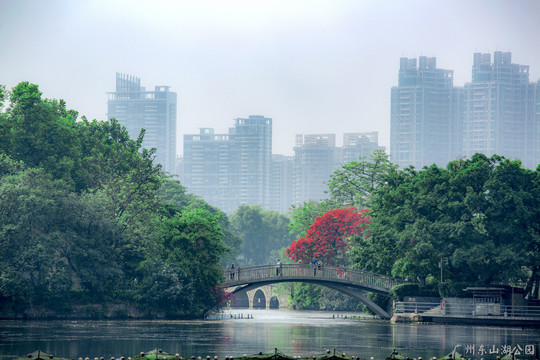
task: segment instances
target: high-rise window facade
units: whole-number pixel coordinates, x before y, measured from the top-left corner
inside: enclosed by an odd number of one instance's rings
[[[378,132],[365,132],[363,133],[345,133],[343,136],[343,162],[358,161],[360,157],[370,159],[374,151],[379,150],[384,150],[384,148],[378,144]]]
[[[461,92],[453,89],[453,71],[436,68],[436,58],[421,56],[417,64],[416,59],[400,58],[400,64],[398,86],[392,87],[391,94],[391,144],[390,155],[392,161],[402,167],[412,165],[418,168],[433,164],[444,165],[458,154],[459,111]]]
[[[292,202],[293,178],[293,158],[289,156],[274,154],[272,156],[272,162],[270,180],[270,201],[268,207],[269,210],[277,211],[281,213],[286,213],[290,210]]]
[[[452,86],[452,71],[436,69],[435,58],[420,57],[418,67],[415,59],[401,58],[400,63],[398,86],[392,88],[391,113],[391,160],[401,167],[412,165],[417,168],[434,163],[443,167],[450,161],[463,156],[469,157],[477,153],[482,153],[488,156],[495,154],[514,159],[520,159],[525,167],[535,169],[540,160],[540,148],[539,83],[529,83],[529,66],[512,63],[511,53],[496,51],[492,62],[491,54],[475,53],[473,58],[472,81],[465,84],[463,88]]]
[[[475,53],[472,71],[472,82],[465,84],[465,101],[463,125],[463,145],[464,155],[471,156],[476,153],[482,153],[489,156],[496,154],[511,158],[520,158],[524,165],[533,168],[539,163],[535,152],[536,134],[538,130],[538,118],[535,113],[535,83],[529,83],[529,66],[513,64],[511,60],[511,52],[494,52],[493,63],[490,54]]]
[[[335,140],[335,134],[310,134],[306,135],[298,134],[295,141],[293,167],[293,203],[298,204],[308,201],[317,201],[328,197],[325,192],[328,188],[327,183],[331,174],[342,164],[342,148],[336,147]]]
[[[148,91],[140,85],[140,79],[131,75],[116,73],[116,92],[108,92],[108,118],[115,118],[126,128],[131,138],[137,138],[142,128],[146,130],[142,146],[149,149],[156,148],[156,162],[162,164],[163,170],[172,174],[176,174],[176,135],[177,113],[177,93],[170,91],[170,86],[156,86],[154,91]]]
[[[209,128],[200,128],[200,134],[184,135],[183,183],[189,191],[204,198],[207,202],[231,214],[239,205],[260,205],[268,209],[270,201],[270,179],[272,160],[272,119],[257,115],[251,115],[247,118],[237,118],[227,134],[214,134],[214,130]]]
[[[204,198],[208,203],[221,209],[227,211],[232,204],[238,204],[239,200],[238,195],[230,189],[232,185],[232,173],[231,164],[234,160],[232,156],[231,145],[228,134],[214,134],[214,129],[208,128],[200,128],[200,134],[192,135],[184,135],[183,179],[182,183],[187,187],[189,191]]]

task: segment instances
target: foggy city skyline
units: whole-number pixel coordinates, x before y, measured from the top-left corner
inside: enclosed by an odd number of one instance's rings
[[[0,42],[3,56],[0,62],[0,83],[10,88],[22,80],[38,84],[45,97],[66,100],[68,106],[91,119],[106,120],[107,92],[114,91],[116,71],[138,77],[143,87],[168,86],[178,94],[177,139],[177,154],[182,154],[184,134],[197,134],[201,127],[214,128],[217,133],[225,133],[234,118],[261,115],[273,119],[273,153],[292,156],[295,134],[336,133],[337,145],[341,146],[344,133],[379,131],[379,144],[390,148],[390,89],[397,84],[400,57],[417,58],[422,55],[437,58],[437,67],[454,71],[454,86],[462,86],[470,80],[474,52],[491,53],[495,50],[512,52],[512,62],[530,66],[530,82],[540,79],[540,50],[534,40],[540,33],[540,1],[344,1],[340,2],[324,1],[210,1],[188,2],[158,1],[154,2],[102,1],[21,1],[1,0],[0,5]]]

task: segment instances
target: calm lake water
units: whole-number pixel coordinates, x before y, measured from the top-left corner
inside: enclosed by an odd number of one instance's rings
[[[540,342],[540,330],[502,327],[415,324],[396,324],[371,318],[351,319],[350,313],[306,312],[282,310],[236,310],[225,312],[225,319],[195,321],[0,321],[0,360],[8,360],[38,350],[69,358],[102,357],[106,358],[128,356],[158,348],[170,353],[179,353],[182,357],[216,355],[222,359],[226,356],[239,356],[271,351],[275,348],[288,355],[310,355],[322,352],[326,349],[336,349],[347,354],[367,358],[372,356],[377,360],[384,359],[394,349],[407,356],[428,358],[432,356],[440,357],[450,352],[457,346],[458,351],[474,359],[493,359],[510,349],[528,353],[537,359]]]

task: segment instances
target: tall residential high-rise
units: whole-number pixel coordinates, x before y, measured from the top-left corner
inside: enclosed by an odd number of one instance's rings
[[[289,156],[274,154],[272,156],[272,162],[270,180],[270,201],[268,205],[268,209],[282,213],[286,213],[290,210],[292,202],[293,180],[293,158]]]
[[[257,115],[251,115],[247,118],[239,118],[235,119],[235,127],[229,129],[229,135],[235,146],[231,148],[235,153],[233,156],[236,161],[236,167],[234,171],[238,176],[238,183],[236,184],[239,195],[239,204],[256,205],[260,205],[264,207],[268,207],[270,196],[270,173],[272,157],[272,119]]]
[[[536,152],[537,142],[536,136],[540,130],[539,119],[535,113],[535,92],[536,84],[529,82],[529,65],[512,64],[511,53],[495,51],[492,62],[490,53],[475,53],[472,71],[472,82],[465,84],[465,102],[463,126],[463,151],[466,156],[471,156],[476,153],[482,153],[488,156],[495,154],[510,158],[521,159],[524,165],[534,169],[538,164],[539,157]]]
[[[540,164],[540,80],[538,80],[535,87],[535,111],[534,109],[535,115],[536,128],[535,133],[535,161]],[[534,167],[529,167],[532,168]]]
[[[417,64],[416,59],[400,58],[400,64],[398,86],[392,87],[391,92],[391,132],[390,155],[392,161],[402,167],[412,165],[418,168],[431,164],[444,165],[459,156],[460,107],[461,105],[462,89],[453,88],[453,71],[436,68],[436,58],[421,56]]]
[[[343,136],[343,162],[357,161],[361,157],[369,159],[375,150],[384,150],[384,148],[378,144],[378,132],[366,132],[362,133],[345,133]]]
[[[540,81],[532,84],[529,80],[529,66],[512,63],[512,56],[510,52],[495,51],[493,55],[493,61],[490,53],[475,53],[473,59],[472,80],[461,88],[452,86],[452,72],[435,68],[435,58],[420,57],[420,64],[417,68],[415,59],[400,58],[399,85],[392,88],[391,123],[391,160],[402,167],[413,165],[417,168],[434,163],[443,167],[450,161],[463,156],[470,157],[476,153],[481,153],[490,156],[495,154],[514,159],[520,159],[525,167],[535,169],[540,161]]]
[[[270,178],[272,162],[272,119],[257,115],[251,115],[247,118],[237,118],[227,134],[214,134],[214,130],[210,128],[200,128],[200,134],[189,134],[184,136],[183,184],[187,187],[189,191],[204,198],[208,203],[215,206],[228,213],[233,212],[239,205],[260,205],[268,209],[270,202]]]
[[[329,180],[330,174],[342,164],[342,149],[335,146],[335,134],[313,134],[305,135],[297,134],[294,150],[293,171],[294,176],[293,185],[293,204],[299,204],[309,200],[317,201],[326,198],[327,183]]]
[[[204,198],[208,203],[230,213],[239,202],[238,193],[231,191],[232,183],[232,168],[231,164],[235,161],[231,148],[233,144],[229,139],[229,134],[214,134],[214,129],[210,128],[200,128],[200,134],[192,135],[184,135],[183,179],[182,184],[187,187],[189,191]]]
[[[155,91],[148,91],[140,85],[140,79],[131,75],[116,73],[116,92],[108,92],[108,118],[115,118],[126,128],[131,138],[136,139],[142,129],[145,129],[143,148],[156,148],[156,162],[162,164],[163,170],[172,174],[176,174],[176,139],[177,117],[177,93],[170,91],[170,86],[155,86]]]

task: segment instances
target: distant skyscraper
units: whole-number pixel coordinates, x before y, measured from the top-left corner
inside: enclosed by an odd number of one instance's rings
[[[270,178],[270,200],[268,209],[284,213],[286,213],[290,210],[292,202],[293,178],[293,157],[274,154],[272,156],[272,162]]]
[[[540,127],[539,118],[535,112],[535,92],[536,84],[529,82],[529,66],[513,64],[511,60],[511,53],[496,51],[492,63],[490,54],[475,53],[472,74],[472,82],[465,84],[465,103],[463,129],[463,145],[464,155],[471,156],[476,153],[482,153],[488,156],[495,154],[510,158],[521,159],[523,164],[530,168],[535,168],[539,159],[537,150]]]
[[[235,145],[231,148],[235,153],[235,158],[237,166],[235,170],[238,177],[238,187],[240,204],[254,205],[260,205],[267,208],[270,200],[270,173],[272,157],[272,119],[257,115],[251,115],[247,118],[239,118],[235,119],[235,127],[229,129],[230,138]]]
[[[345,133],[343,137],[343,162],[357,161],[361,157],[369,159],[375,150],[384,150],[384,147],[378,145],[378,132],[367,132],[363,133]]]
[[[296,141],[294,149],[293,172],[294,176],[293,185],[293,204],[299,204],[309,200],[317,201],[328,197],[325,192],[328,188],[327,183],[329,180],[330,174],[342,164],[342,149],[335,146],[335,134],[311,134],[309,135],[296,135]]]
[[[540,161],[540,82],[529,83],[529,66],[513,64],[511,60],[511,53],[496,51],[491,61],[491,54],[475,53],[472,71],[472,82],[465,84],[464,88],[452,87],[452,71],[436,69],[435,58],[420,57],[420,64],[417,68],[415,59],[401,58],[398,87],[392,87],[391,124],[391,160],[402,167],[413,165],[418,168],[433,163],[442,166],[461,156],[470,157],[476,153],[482,153],[488,156],[495,154],[514,159],[520,159],[525,167],[535,169]]]
[[[534,163],[540,163],[540,80],[538,80],[535,87],[535,119],[536,124],[535,137],[535,158],[532,166],[528,166],[532,169],[535,169],[536,167]]]
[[[218,135],[214,134],[214,129],[208,128],[200,128],[200,134],[194,135],[184,135],[183,185],[187,187],[189,191],[204,198],[210,204],[230,213],[239,202],[238,195],[232,189],[232,164],[234,160],[230,149],[232,144],[229,140],[229,135]]]
[[[210,128],[201,128],[200,134],[184,135],[184,158],[183,183],[189,191],[202,197],[209,203],[228,213],[233,212],[239,205],[260,205],[268,209],[270,202],[270,176],[272,153],[272,119],[256,115],[251,115],[247,118],[236,118],[234,127],[230,128],[228,134],[214,134],[214,130]]]
[[[177,94],[169,90],[170,86],[156,86],[154,91],[148,91],[140,85],[140,79],[126,74],[116,73],[116,92],[108,92],[108,118],[115,118],[126,128],[131,138],[137,138],[142,128],[146,130],[142,147],[149,148],[156,147],[156,162],[162,164],[163,170],[172,174],[176,174],[176,135],[177,113]]]
[[[412,165],[418,168],[435,163],[442,166],[459,156],[459,139],[460,111],[462,90],[453,88],[453,70],[436,69],[436,58],[421,56],[417,67],[416,59],[400,58],[400,64],[398,86],[392,87],[391,94],[391,144],[390,152],[391,160],[402,168]]]

